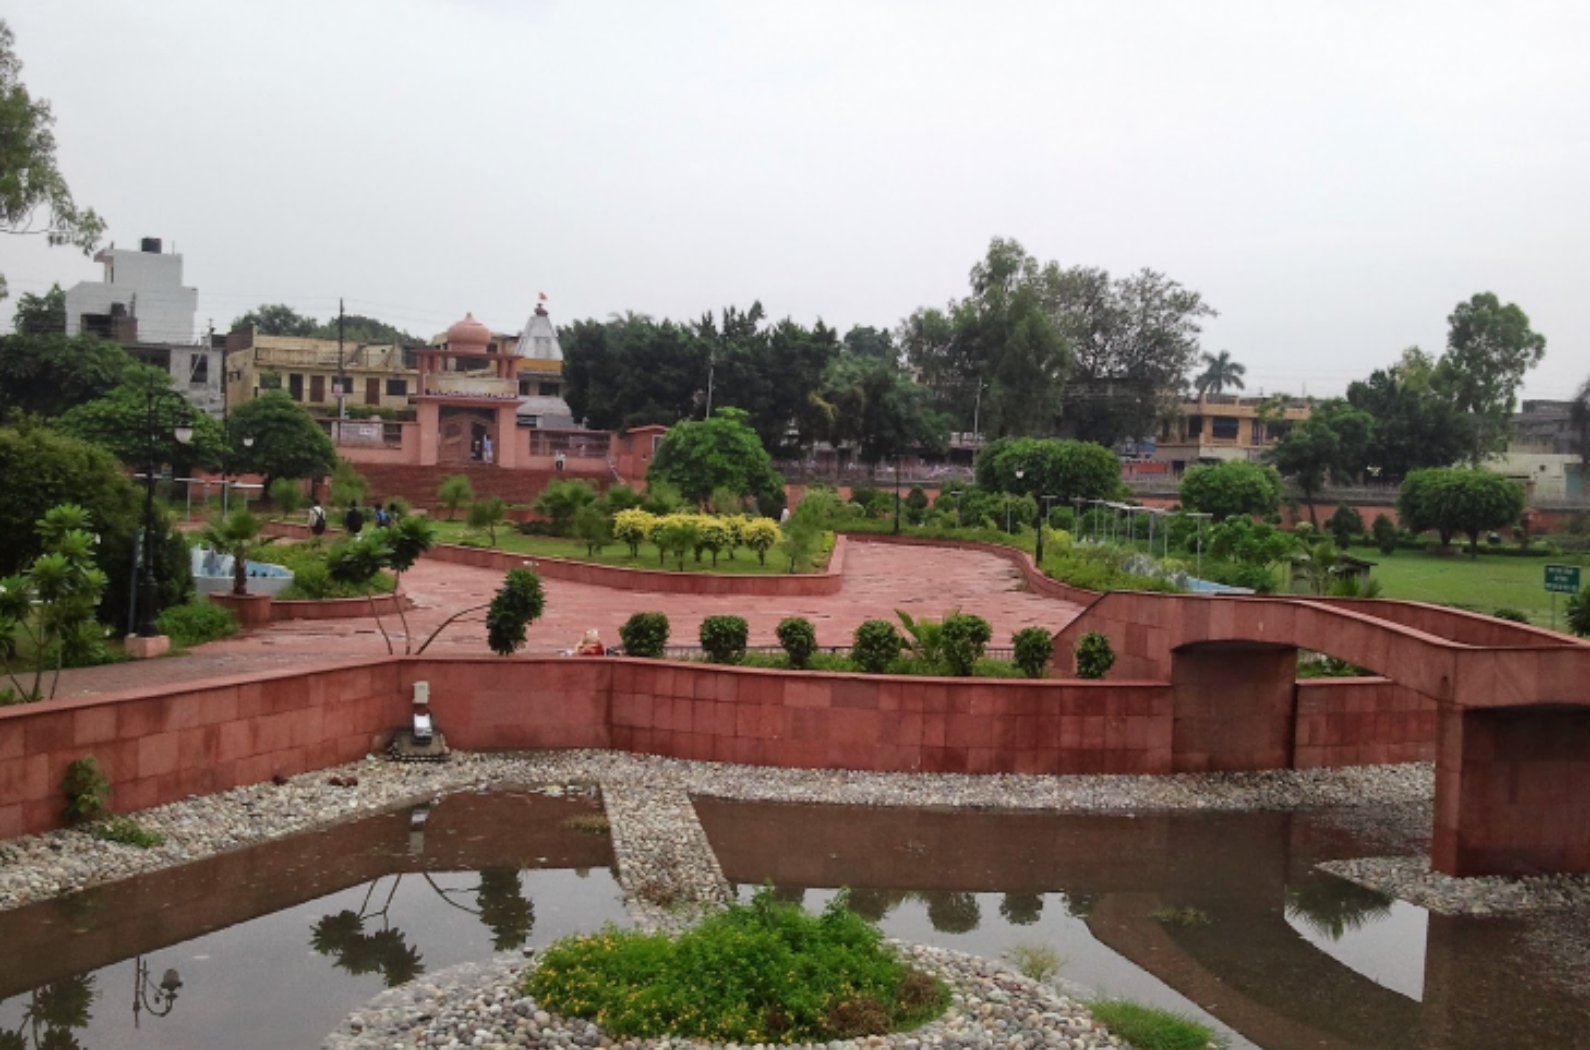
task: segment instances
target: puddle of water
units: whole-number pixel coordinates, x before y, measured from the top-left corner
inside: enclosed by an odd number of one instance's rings
[[[20,1032],[23,1046],[80,1047],[84,1050],[182,1050],[231,1046],[300,1050],[317,1045],[343,1018],[385,987],[503,950],[544,946],[560,936],[628,922],[613,875],[610,840],[565,828],[568,818],[601,813],[595,797],[551,798],[524,791],[444,798],[418,827],[410,810],[393,812],[112,884],[69,897],[1,914],[0,1047],[8,1047],[6,1032]],[[171,999],[168,969],[180,983]]]
[[[726,875],[746,893],[765,880],[815,909],[839,886],[850,886],[853,908],[877,918],[890,935],[997,957],[1024,943],[1049,947],[1066,962],[1059,976],[1097,990],[1212,1019],[1235,1035],[1232,1045],[1281,1050],[1551,1048],[1586,1045],[1590,1001],[1537,975],[1561,963],[1537,954],[1526,921],[1454,919],[1386,899],[1313,869],[1322,860],[1420,847],[1385,829],[1354,827],[1330,813],[1169,814],[1081,816],[727,802],[697,798],[697,809]]]

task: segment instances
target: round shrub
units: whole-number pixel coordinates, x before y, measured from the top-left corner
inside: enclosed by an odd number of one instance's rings
[[[859,625],[854,634],[851,654],[851,658],[860,669],[869,673],[883,673],[893,661],[899,657],[904,642],[891,622],[880,620],[868,620]]]
[[[1074,655],[1078,677],[1084,679],[1102,679],[1115,662],[1115,654],[1107,636],[1099,632],[1088,632],[1080,637],[1074,647]]]
[[[527,626],[544,612],[544,594],[538,576],[524,568],[517,568],[510,571],[489,605],[486,620],[489,647],[496,655],[510,656],[525,644]]]
[[[666,614],[658,612],[636,612],[618,630],[624,649],[625,655],[650,658],[663,658],[669,635],[669,622]]]
[[[1574,634],[1580,637],[1590,636],[1590,591],[1582,591],[1568,598],[1566,606],[1567,626]]]
[[[777,899],[771,886],[765,886],[746,904],[733,904],[676,937],[610,929],[594,935],[564,938],[547,948],[525,980],[524,990],[549,1011],[598,1021],[604,1033],[619,1041],[673,1036],[716,1043],[765,1044],[821,1043],[911,1029],[941,1014],[949,1003],[948,989],[932,976],[911,967],[883,943],[881,931],[848,908],[848,892],[840,891],[818,917]]]
[[[954,612],[944,618],[941,629],[943,659],[955,676],[970,676],[992,636],[991,626],[987,620],[976,615]]]
[[[173,644],[184,648],[231,636],[239,630],[239,623],[231,611],[221,606],[203,602],[170,607],[161,611],[155,621],[159,632],[170,637]]]
[[[1045,677],[1053,649],[1053,638],[1050,632],[1040,627],[1029,627],[1016,632],[1013,637],[1014,654],[1012,660],[1025,677],[1037,679]]]
[[[717,615],[704,619],[700,629],[700,640],[710,662],[718,664],[738,664],[743,661],[747,646],[748,626],[745,618],[729,615]]]
[[[1527,614],[1519,609],[1507,607],[1496,608],[1493,614],[1495,618],[1528,625],[1529,621]]]
[[[805,669],[817,648],[815,629],[809,620],[798,617],[790,617],[781,621],[776,628],[776,634],[779,642],[788,656],[790,667],[796,669]]]

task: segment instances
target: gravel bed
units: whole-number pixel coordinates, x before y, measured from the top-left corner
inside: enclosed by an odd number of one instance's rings
[[[1493,876],[1458,878],[1431,871],[1428,857],[1393,856],[1350,859],[1319,864],[1320,869],[1371,889],[1445,915],[1487,916],[1522,915],[1541,912],[1590,910],[1590,875],[1550,875],[1516,878]]]
[[[603,1048],[681,1050],[713,1045],[684,1039],[613,1040],[590,1022],[549,1014],[520,991],[524,975],[536,961],[506,953],[485,964],[465,964],[381,994],[346,1020],[322,1045],[322,1050],[407,1050],[411,1048]],[[910,1032],[803,1045],[808,1050],[1076,1050],[1125,1046],[1093,1020],[1085,1005],[1051,987],[1029,980],[1002,964],[950,950],[891,942],[916,966],[941,976],[952,989],[952,1004],[940,1018]],[[763,1043],[747,1050],[764,1050]]]

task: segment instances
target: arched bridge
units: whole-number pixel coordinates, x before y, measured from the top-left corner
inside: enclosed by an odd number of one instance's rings
[[[1177,771],[1290,768],[1297,716],[1296,654],[1299,648],[1322,652],[1364,668],[1435,703],[1438,712],[1436,805],[1433,856],[1436,870],[1458,875],[1590,870],[1590,645],[1565,636],[1456,610],[1410,602],[1266,597],[1241,598],[1125,592],[1103,594],[1056,636],[1056,666],[1071,667],[1073,644],[1082,634],[1096,630],[1109,638],[1118,658],[1109,678],[1169,682],[1174,694],[1173,760]]]

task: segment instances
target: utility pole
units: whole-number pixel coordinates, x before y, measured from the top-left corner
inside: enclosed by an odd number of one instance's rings
[[[715,363],[715,351],[709,351],[709,379],[704,418],[709,420],[712,415],[712,409]]]
[[[221,477],[223,504],[222,512],[224,517],[227,513],[227,475],[230,444],[228,391],[226,350],[223,345],[221,353],[221,385],[223,436],[223,443],[221,449]],[[207,355],[214,351],[214,332],[213,319],[209,319],[207,327],[206,344]],[[205,515],[210,514],[207,502],[208,485],[205,489],[206,499]]]
[[[340,446],[342,420],[346,418],[346,377],[344,373],[344,301],[339,296],[338,333],[338,362],[336,388],[338,411],[338,422],[336,428],[336,444]]]

